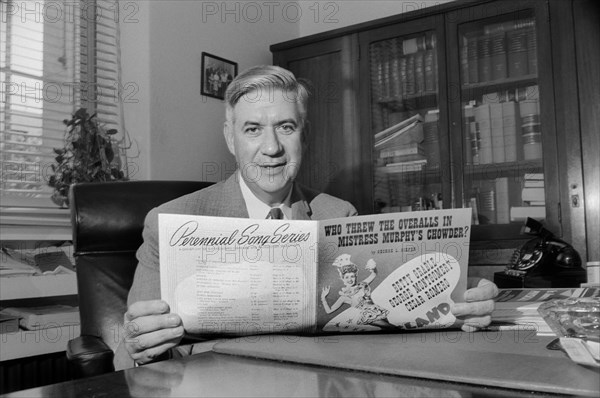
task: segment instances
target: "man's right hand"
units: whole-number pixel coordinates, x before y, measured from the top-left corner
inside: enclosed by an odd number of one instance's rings
[[[124,340],[124,344],[127,351],[133,360],[140,365],[149,363],[155,360],[162,354],[179,344],[184,334],[184,330],[182,321],[178,314],[170,313],[169,305],[162,300],[139,301],[130,306],[124,316],[124,326],[126,333]]]

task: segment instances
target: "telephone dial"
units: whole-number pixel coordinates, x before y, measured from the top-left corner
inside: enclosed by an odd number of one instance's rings
[[[578,287],[582,283],[586,282],[586,271],[582,267],[581,257],[571,245],[557,238],[538,221],[528,217],[525,223],[522,232],[536,237],[528,241],[521,247],[515,250],[505,270],[494,274],[494,281],[499,288],[543,288],[566,287]]]

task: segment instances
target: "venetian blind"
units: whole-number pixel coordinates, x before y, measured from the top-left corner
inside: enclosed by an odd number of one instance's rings
[[[0,133],[1,165],[2,169],[1,196],[2,224],[12,223],[37,214],[52,213],[51,209],[57,207],[50,200],[52,189],[47,185],[55,155],[53,149],[61,147],[65,130],[64,119],[68,119],[80,107],[86,107],[90,114],[97,112],[99,122],[123,132],[122,109],[120,100],[119,5],[117,0],[90,0],[84,1],[62,0],[39,0],[34,2],[10,0],[1,0],[0,80],[1,84]]]

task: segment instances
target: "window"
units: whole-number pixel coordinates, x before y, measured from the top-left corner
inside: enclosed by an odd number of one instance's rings
[[[2,224],[35,223],[56,213],[56,206],[50,200],[52,189],[47,185],[55,155],[53,148],[61,147],[65,130],[64,119],[69,119],[77,108],[86,107],[90,113],[97,113],[98,120],[122,132],[122,110],[119,98],[120,76],[119,32],[119,5],[117,0],[38,0],[34,1],[16,0],[0,0],[0,135],[1,197]]]

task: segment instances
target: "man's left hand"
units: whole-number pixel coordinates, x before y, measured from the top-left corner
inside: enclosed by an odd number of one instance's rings
[[[468,290],[465,291],[464,296],[465,303],[454,303],[451,308],[451,311],[457,319],[457,323],[463,331],[472,332],[487,327],[491,322],[491,314],[494,309],[494,299],[498,293],[498,288],[494,283],[488,280],[480,278],[468,278]]]

